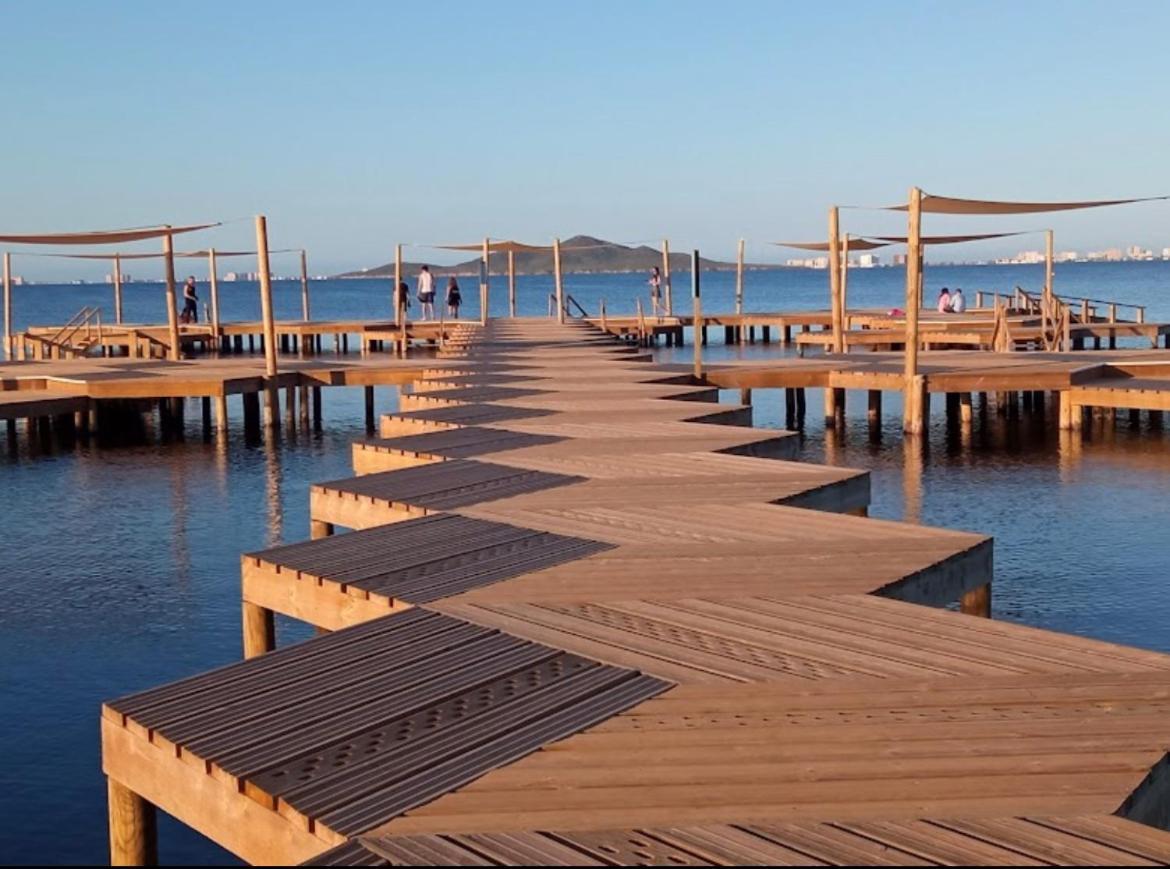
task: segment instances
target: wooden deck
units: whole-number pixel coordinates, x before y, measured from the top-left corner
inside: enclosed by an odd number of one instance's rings
[[[122,864],[151,858],[151,806],[158,806],[251,862],[338,865],[609,865],[1064,863],[1168,864],[1170,813],[1170,656],[990,620],[991,541],[977,534],[874,520],[860,515],[869,491],[865,473],[791,463],[783,458],[785,436],[745,427],[743,409],[711,404],[707,388],[615,348],[584,325],[509,320],[492,324],[466,350],[415,374],[409,405],[354,453],[360,476],[313,487],[313,540],[242,556],[245,662],[105,704],[102,717],[103,767],[110,781],[112,855]],[[332,633],[274,651],[273,612],[300,618]]]

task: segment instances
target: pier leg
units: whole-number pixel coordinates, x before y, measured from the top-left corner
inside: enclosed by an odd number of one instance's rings
[[[961,424],[964,428],[968,428],[972,425],[973,417],[973,409],[972,394],[968,392],[959,393],[959,400],[960,420]]]
[[[1059,424],[1060,430],[1069,431],[1076,431],[1082,429],[1083,419],[1083,407],[1073,405],[1071,391],[1065,390],[1060,392],[1060,407]]]
[[[984,618],[991,618],[992,596],[992,586],[990,582],[963,595],[960,602],[960,609],[962,613]]]
[[[247,432],[259,432],[261,419],[259,393],[255,392],[245,392],[242,396],[245,430]]]
[[[7,445],[9,453],[16,455],[18,445],[17,438],[17,424],[15,419],[8,419],[6,422],[6,429]]]
[[[364,387],[365,401],[365,420],[367,432],[373,432],[375,429],[375,421],[374,387],[370,386]]]
[[[228,430],[228,409],[226,396],[221,395],[215,397],[215,428],[218,433],[226,433]]]
[[[749,388],[740,389],[740,404],[750,406],[752,403],[752,390]]]
[[[212,426],[212,421],[211,400],[210,396],[203,396],[201,399],[201,417],[202,429],[205,436],[211,432]]]
[[[318,386],[312,387],[312,414],[313,426],[315,430],[320,430],[322,426],[322,388]]]
[[[157,865],[157,828],[155,807],[140,796],[114,780],[108,778],[108,822],[111,866],[148,866]]]
[[[926,429],[926,422],[929,417],[929,408],[925,377],[917,374],[907,385],[904,396],[903,429],[905,434],[919,435],[924,433]]]
[[[1140,410],[1136,409],[1129,409],[1129,421],[1131,428],[1139,428],[1141,419],[1140,414]]]
[[[334,535],[334,525],[328,522],[317,520],[311,520],[310,525],[310,529],[311,539],[315,540]]]
[[[290,429],[295,429],[296,421],[296,387],[291,385],[286,387],[285,392],[285,426]]]
[[[796,424],[799,429],[803,428],[806,415],[806,391],[803,387],[796,390]]]
[[[838,400],[838,390],[827,386],[824,390],[824,420],[826,428],[835,427],[838,414],[837,398]]]
[[[702,346],[707,346],[708,342],[708,328],[705,324],[700,328],[701,336],[701,342]]]
[[[782,336],[781,343],[785,346],[791,344],[792,338],[791,326],[785,324],[782,328]]]
[[[795,390],[791,388],[784,389],[785,401],[785,427],[790,430],[795,427],[796,409],[796,401]]]
[[[246,660],[275,650],[275,639],[274,616],[273,611],[244,600],[242,605],[243,623],[243,652]]]
[[[762,328],[762,340],[764,344],[771,344],[771,327],[765,324]]]
[[[868,390],[868,405],[867,418],[871,426],[880,426],[882,413],[882,394],[881,390]]]
[[[309,387],[303,385],[298,388],[299,394],[299,423],[302,428],[308,429],[310,425],[310,410]]]
[[[277,386],[273,385],[269,385],[264,389],[263,410],[263,423],[265,428],[274,430],[278,429],[280,424],[279,415],[279,391]]]
[[[1148,420],[1150,429],[1159,430],[1163,428],[1163,411],[1157,410],[1150,410],[1148,413]]]

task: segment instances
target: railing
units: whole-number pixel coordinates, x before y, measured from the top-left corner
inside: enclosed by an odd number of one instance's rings
[[[572,317],[590,318],[590,314],[583,308],[571,294],[566,294],[565,298],[564,309],[566,315]],[[556,312],[556,298],[555,294],[549,293],[548,316],[552,317]],[[570,304],[576,308],[579,314],[574,315],[569,309]]]
[[[79,311],[56,332],[46,336],[27,331],[20,336],[21,356],[26,357],[25,347],[29,342],[34,346],[33,355],[35,359],[56,358],[75,358],[84,356],[93,346],[102,344],[104,336],[100,309],[92,306],[86,306]]]
[[[1127,322],[1118,318],[1118,308],[1133,309],[1135,318],[1132,322],[1140,324],[1145,322],[1146,306],[1112,300],[1105,300],[1086,297],[1066,296],[1054,293],[1054,298],[1074,312],[1079,322],[1086,323],[1103,320],[1108,323]],[[1041,313],[1041,302],[1026,290],[1016,286],[1014,293],[1014,307],[1032,313]],[[1102,318],[1098,317],[1099,306],[1107,306],[1107,315]],[[977,307],[982,307],[983,292],[978,290],[976,303]]]

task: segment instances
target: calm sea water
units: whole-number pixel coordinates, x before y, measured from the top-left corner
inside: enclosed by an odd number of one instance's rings
[[[0,541],[0,704],[6,713],[0,717],[0,862],[101,862],[106,858],[104,781],[99,771],[98,704],[106,699],[236,660],[239,656],[239,554],[308,536],[308,484],[349,473],[349,443],[364,435],[361,390],[325,390],[325,431],[285,436],[271,447],[246,443],[237,428],[226,443],[203,442],[192,405],[185,440],[98,451],[79,446],[39,456],[0,457]],[[927,448],[905,462],[896,397],[887,397],[887,427],[879,444],[868,438],[863,394],[850,394],[846,436],[827,435],[819,425],[820,396],[812,393],[803,457],[873,470],[874,515],[978,531],[996,536],[996,617],[1170,652],[1170,549],[1163,540],[1169,518],[1170,436],[1118,425],[1114,432],[1090,431],[1079,445],[1025,420],[978,419],[968,444],[950,428],[937,401]],[[1170,264],[1062,265],[1057,276],[1059,291],[1149,304],[1151,320],[1170,317]],[[749,272],[747,309],[825,308],[824,272]],[[30,286],[16,290],[17,323],[59,322],[85,304],[111,304],[102,286]],[[385,316],[387,282],[314,282],[314,316],[321,318]],[[929,284],[991,290],[1038,286],[1040,268],[935,268],[928,270]],[[645,293],[641,275],[571,276],[566,288],[592,311],[603,296],[610,312],[632,311],[634,294]],[[184,826],[164,819],[160,831],[161,858],[171,863],[231,862],[231,857]],[[858,306],[893,306],[901,295],[902,273],[885,269],[851,273],[851,298]],[[127,319],[161,320],[160,288],[132,284],[127,290]],[[257,318],[254,286],[224,284],[224,319]],[[551,280],[545,276],[519,279],[522,313],[544,313]],[[704,275],[704,310],[730,309],[733,275]],[[776,390],[755,390],[756,423],[779,428],[783,396]],[[277,315],[294,318],[299,313],[299,285],[277,285]],[[775,355],[778,347],[720,347],[718,329],[707,357]],[[281,622],[281,643],[308,636],[304,626]],[[678,276],[676,300],[689,305],[689,276]],[[394,391],[378,389],[379,412],[395,407]],[[503,306],[503,281],[495,281],[495,312]],[[690,360],[690,346],[661,357]],[[230,410],[234,422],[243,416],[237,401]]]

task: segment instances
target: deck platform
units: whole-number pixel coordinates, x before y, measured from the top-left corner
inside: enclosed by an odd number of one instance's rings
[[[386,423],[437,413],[386,433],[384,450],[422,463],[315,486],[311,496],[378,505],[349,514],[313,512],[315,539],[243,556],[245,662],[107,703],[102,714],[103,767],[109,779],[114,862],[129,864],[149,857],[150,814],[156,805],[252,862],[309,862],[334,865],[863,863],[1037,862],[1166,864],[1169,853],[1170,801],[1170,656],[989,619],[992,545],[983,535],[842,515],[840,503],[776,504],[823,490],[849,493],[866,475],[733,452],[757,446],[760,433],[720,418],[720,406],[691,399],[677,374],[612,351],[582,324],[503,320],[447,359],[459,373],[418,372],[415,396],[439,393],[430,409],[404,411]],[[300,618],[333,633],[275,649],[274,611]],[[1049,374],[1073,388],[1077,368],[1057,358]],[[810,379],[834,374],[810,360],[796,360]],[[1133,358],[1117,358],[1113,378],[1132,377]],[[331,522],[364,530],[325,537]],[[737,365],[711,374],[737,377]]]

